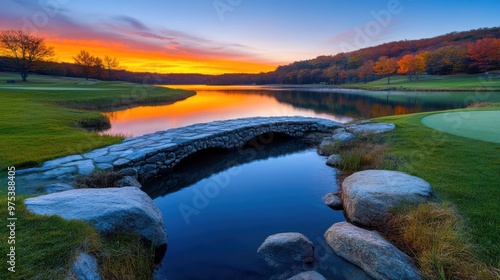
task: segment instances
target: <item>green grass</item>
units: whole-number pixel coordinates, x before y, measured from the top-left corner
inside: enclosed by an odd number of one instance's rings
[[[384,117],[375,120],[395,123],[397,128],[387,139],[389,148],[388,155],[398,159],[396,165],[398,170],[423,178],[430,183],[442,200],[451,202],[456,205],[459,212],[464,218],[473,242],[477,247],[477,254],[482,261],[494,266],[500,267],[500,244],[497,239],[500,231],[500,189],[500,145],[493,143],[443,133],[424,126],[419,120],[424,117],[435,113],[420,113],[409,115]],[[466,109],[467,110],[500,110],[497,107]]]
[[[15,244],[16,262],[15,273],[7,271],[6,256],[11,251],[7,239],[8,234],[5,229],[0,236],[0,253],[3,257],[3,266],[0,272],[0,279],[10,280],[19,279],[65,279],[76,257],[81,251],[89,253],[97,259],[103,279],[151,279],[154,266],[154,253],[151,248],[142,242],[138,236],[124,233],[119,233],[110,237],[100,236],[91,225],[80,221],[68,221],[55,216],[40,216],[31,214],[25,207],[23,203],[24,197],[17,197],[16,206],[16,233]],[[0,205],[7,207],[7,200],[5,196],[0,196]],[[6,221],[7,211],[0,211],[0,220]]]
[[[67,79],[42,76],[30,76],[27,83],[17,83],[13,86],[5,84],[6,80],[17,78],[16,74],[0,73],[0,87],[8,87],[27,86],[31,87],[70,88],[83,89],[90,87],[98,90],[80,90],[76,91],[66,90],[29,90],[0,88],[1,111],[0,126],[0,170],[4,170],[8,166],[14,165],[19,168],[38,165],[44,161],[61,156],[86,152],[96,148],[120,142],[124,137],[103,135],[86,131],[80,127],[103,124],[103,116],[98,110],[135,106],[141,104],[168,103],[187,98],[195,92],[176,90],[160,87],[128,83],[92,81],[87,84],[84,79]]]
[[[30,214],[25,208],[22,202],[23,198],[17,196],[16,207],[16,236],[15,240],[16,256],[16,264],[15,273],[7,272],[6,254],[8,254],[7,237],[7,231],[3,230],[0,236],[0,253],[3,257],[3,266],[0,272],[0,279],[63,279],[71,265],[79,250],[88,251],[94,250],[99,242],[99,237],[95,230],[88,224],[78,221],[66,221],[61,218],[55,217],[47,217]],[[0,203],[4,209],[7,205],[7,200],[5,196],[0,196]],[[0,217],[2,221],[6,221],[7,215],[7,211],[1,211]],[[2,189],[6,186],[2,181]]]
[[[145,104],[162,103],[169,103],[192,96],[194,92],[177,90],[138,84],[116,82],[86,81],[82,79],[69,79],[34,75],[29,77],[27,83],[22,83],[16,74],[8,73],[0,73],[0,108],[1,112],[0,125],[0,205],[5,210],[7,206],[7,199],[5,195],[7,189],[6,168],[11,165],[17,168],[36,166],[47,160],[65,155],[82,153],[104,146],[119,142],[124,138],[119,135],[109,136],[87,131],[83,128],[106,126],[107,121],[99,111],[115,107],[128,107]],[[4,268],[0,272],[0,279],[64,279],[79,250],[87,251],[97,257],[105,279],[147,279],[151,277],[153,268],[149,248],[140,243],[137,237],[124,234],[120,234],[111,238],[102,237],[88,224],[76,221],[68,221],[55,217],[43,217],[30,214],[21,203],[24,197],[18,196],[16,203],[17,228],[16,233],[16,274],[9,274],[4,261]],[[6,261],[7,247],[7,229],[0,236],[0,252]],[[0,219],[6,221],[7,215],[6,211],[0,211]],[[14,85],[6,84],[6,80],[18,80]],[[37,89],[19,89],[19,87],[28,87]]]
[[[500,74],[494,72],[490,76],[461,74],[461,75],[436,76],[426,75],[421,75],[418,80],[414,79],[410,82],[406,76],[401,76],[399,75],[391,77],[390,84],[387,84],[387,78],[385,78],[366,83],[357,83],[345,84],[340,87],[347,88],[378,90],[392,89],[399,90],[414,90],[437,91],[500,91]]]

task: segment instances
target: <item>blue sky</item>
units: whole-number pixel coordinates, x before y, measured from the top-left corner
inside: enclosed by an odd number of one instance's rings
[[[219,60],[247,63],[277,65],[315,57],[319,55],[328,55],[396,40],[425,38],[452,32],[500,25],[500,0],[473,1],[459,0],[450,1],[406,0],[323,1],[317,0],[302,1],[296,0],[169,0],[160,1],[146,0],[141,1],[51,0],[2,0],[0,15],[0,25],[2,29],[23,27],[23,17],[35,23],[38,14],[39,27],[36,31],[58,44],[64,41],[94,39],[103,42],[115,42],[124,48],[129,47],[147,52],[155,48],[159,52],[182,61],[182,57],[196,67],[193,58],[200,62],[210,59]],[[378,15],[382,15],[382,20],[377,20]],[[61,54],[66,49],[61,46]],[[44,21],[43,12],[48,20]]]

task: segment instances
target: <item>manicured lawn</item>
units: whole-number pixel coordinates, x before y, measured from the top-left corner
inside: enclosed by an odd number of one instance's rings
[[[164,104],[191,97],[195,92],[176,90],[146,85],[117,82],[86,81],[82,79],[69,79],[39,76],[30,76],[27,83],[19,82],[13,85],[6,84],[4,80],[17,79],[16,75],[8,73],[0,73],[0,110],[0,147],[0,174],[4,174],[5,167],[13,165],[18,168],[36,165],[50,159],[66,155],[85,152],[100,147],[116,143],[122,140],[122,136],[108,136],[89,132],[78,128],[82,122],[94,122],[103,117],[98,111],[113,107],[118,108],[147,104],[160,103]],[[25,87],[42,88],[38,90],[14,89],[7,87]],[[62,88],[65,90],[55,90],[51,88]],[[91,86],[91,91],[85,88]]]
[[[388,139],[390,148],[389,153],[394,155],[398,158],[397,169],[422,178],[430,183],[441,199],[451,202],[456,205],[460,213],[465,219],[472,238],[477,247],[478,257],[491,265],[500,267],[500,244],[497,239],[500,229],[500,144],[457,136],[432,129],[422,124],[420,119],[436,113],[421,113],[411,115],[393,116],[376,119],[377,121],[392,122],[396,124],[397,129],[389,135]],[[489,108],[471,109],[465,110],[500,110],[497,106]]]
[[[81,129],[81,124],[101,121],[103,117],[99,111],[112,107],[127,107],[144,104],[169,103],[192,96],[194,92],[177,90],[138,84],[115,82],[85,81],[81,79],[70,79],[39,76],[30,76],[27,83],[20,83],[17,75],[9,73],[0,73],[0,207],[5,210],[0,211],[0,219],[7,222],[7,184],[6,171],[8,166],[15,166],[18,171],[23,167],[33,166],[55,157],[84,152],[121,141],[123,136],[101,135]],[[90,225],[77,221],[66,221],[60,218],[37,216],[29,213],[22,204],[23,196],[17,195],[15,203],[16,231],[16,258],[16,273],[8,273],[6,261],[9,250],[7,229],[0,236],[0,254],[4,256],[0,279],[64,279],[78,251],[86,251],[94,254],[102,264],[103,273],[110,279],[109,273],[113,273],[116,279],[124,279],[125,275],[134,279],[147,279],[151,274],[151,267],[146,259],[147,253],[135,236],[120,235],[112,240],[103,239]],[[18,83],[11,85],[4,81],[16,79]]]
[[[387,84],[387,78],[385,78],[366,83],[355,83],[342,85],[343,88],[356,88],[363,89],[382,90],[390,88],[397,90],[465,90],[474,91],[478,90],[483,91],[500,91],[500,74],[496,72],[488,76],[480,75],[468,75],[464,74],[458,75],[441,76],[427,75],[421,75],[418,80],[414,79],[410,82],[406,76],[399,75],[391,77],[390,84]]]

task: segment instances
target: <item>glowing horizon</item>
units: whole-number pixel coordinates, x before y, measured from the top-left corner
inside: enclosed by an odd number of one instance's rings
[[[125,66],[127,71],[136,72],[169,73],[223,74],[226,73],[256,73],[274,71],[278,65],[261,62],[237,61],[222,57],[206,57],[202,60],[195,56],[177,56],[158,52],[136,51],[128,49],[120,44],[110,47],[103,45],[96,41],[66,40],[47,38],[46,42],[48,46],[53,46],[56,54],[55,61],[60,62],[74,63],[73,57],[77,55],[81,50],[85,50],[95,56],[102,58],[106,55],[117,58],[121,66]]]
[[[119,60],[129,71],[142,72],[219,74],[226,73],[255,73],[272,71],[278,66],[323,55],[329,55],[368,47],[392,41],[428,38],[452,32],[497,26],[497,12],[500,7],[500,1],[488,0],[475,4],[462,0],[445,0],[437,2],[429,0],[325,1],[320,0],[302,1],[273,1],[261,0],[245,1],[211,0],[194,2],[190,1],[167,0],[161,1],[145,0],[140,3],[133,1],[116,1],[18,0],[4,0],[0,12],[0,29],[21,29],[45,38],[48,45],[54,46],[56,53],[55,61],[71,63],[81,49],[102,58],[106,54]],[[447,24],[435,25],[431,18]]]

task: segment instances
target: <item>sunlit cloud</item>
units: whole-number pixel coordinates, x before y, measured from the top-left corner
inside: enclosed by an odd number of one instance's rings
[[[274,70],[278,64],[263,57],[253,48],[231,42],[220,42],[164,27],[152,27],[133,17],[122,15],[93,19],[92,22],[82,20],[72,12],[68,10],[59,10],[50,17],[43,26],[32,28],[37,30],[28,30],[46,38],[47,43],[55,47],[58,62],[72,62],[74,57],[81,49],[85,49],[98,56],[110,55],[115,56],[131,71],[149,71],[171,73],[201,73],[214,74],[240,72],[258,72]],[[10,11],[0,10],[0,27],[13,29],[26,29],[26,14],[35,13],[41,6],[29,1],[16,1],[19,5]]]

